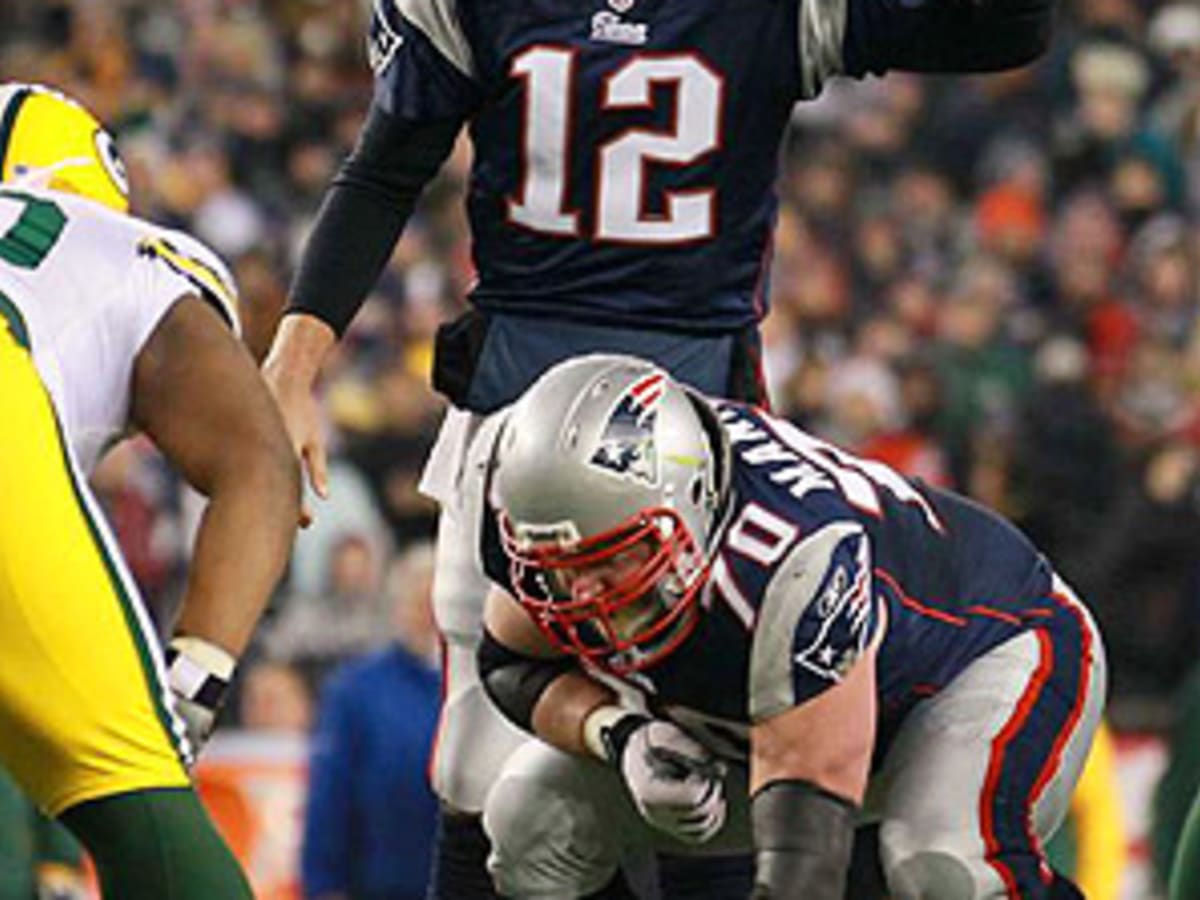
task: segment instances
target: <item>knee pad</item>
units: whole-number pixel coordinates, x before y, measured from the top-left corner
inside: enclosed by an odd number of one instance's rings
[[[561,900],[585,896],[599,891],[611,882],[618,869],[621,852],[619,839],[591,806],[547,783],[523,774],[504,774],[489,792],[482,822],[492,847],[487,866],[497,889],[502,895],[532,900]]]
[[[1001,878],[984,857],[984,848],[974,833],[949,832],[900,819],[885,819],[879,829],[879,854],[889,894],[897,900],[987,900],[1008,896]]]
[[[953,853],[933,850],[915,852],[890,865],[885,864],[888,887],[892,895],[900,900],[975,900],[979,897],[974,876],[968,864]]]

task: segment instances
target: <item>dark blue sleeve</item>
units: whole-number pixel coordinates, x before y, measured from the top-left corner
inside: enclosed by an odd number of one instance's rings
[[[302,877],[305,897],[314,897],[325,893],[346,892],[350,887],[352,836],[354,832],[351,777],[354,770],[353,684],[344,674],[331,680],[324,693],[310,750],[308,793],[301,856]]]
[[[439,51],[428,36],[400,13],[392,2],[376,0],[368,45],[370,61],[375,75],[374,101],[384,111],[393,117],[413,123],[470,117],[481,103],[483,94],[475,80]]]
[[[462,120],[454,118],[416,123],[387,114],[376,101],[371,107],[353,154],[346,160],[328,190],[299,263],[291,288],[289,310],[311,314],[328,323],[339,336],[344,332],[379,277],[424,188],[450,154]]]
[[[994,72],[1023,65],[1042,55],[1049,43],[1054,13],[1054,0],[848,0],[846,26],[843,44],[844,73],[856,77],[894,69],[921,72]]]

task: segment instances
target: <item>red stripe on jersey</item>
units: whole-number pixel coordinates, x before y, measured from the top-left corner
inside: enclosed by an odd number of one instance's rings
[[[890,586],[902,605],[924,616],[958,627],[966,627],[967,623],[966,619],[948,612],[928,606],[906,594],[894,577],[884,569],[876,568],[874,571],[876,576],[880,578]]]
[[[966,612],[999,620],[1015,626],[1023,624],[1020,618],[1012,614],[981,605],[974,605],[967,608]]]

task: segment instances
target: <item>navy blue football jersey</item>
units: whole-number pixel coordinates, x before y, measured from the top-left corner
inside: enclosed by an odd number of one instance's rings
[[[845,0],[378,0],[370,43],[378,104],[391,115],[410,121],[468,119],[475,153],[467,200],[478,281],[471,300],[486,312],[555,316],[592,324],[727,332],[751,324],[765,313],[764,273],[775,218],[778,147],[795,101],[816,95],[826,77],[842,69]]]
[[[632,677],[657,710],[691,729],[717,750],[735,758],[745,753],[749,725],[796,706],[837,684],[885,626],[877,658],[881,747],[915,705],[938,692],[974,660],[1003,641],[1031,628],[1078,628],[1069,611],[1053,600],[1052,567],[1024,536],[1000,517],[962,497],[908,480],[883,464],[856,457],[763,412],[725,402],[717,407],[732,444],[732,497],[729,518],[721,534],[698,628],[670,657]]]

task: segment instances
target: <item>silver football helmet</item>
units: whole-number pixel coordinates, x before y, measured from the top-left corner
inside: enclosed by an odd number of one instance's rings
[[[708,403],[650,363],[628,356],[592,355],[563,362],[543,374],[516,403],[497,440],[492,458],[491,501],[497,510],[513,588],[527,611],[555,646],[618,674],[646,667],[673,651],[691,631],[699,616],[696,603],[710,567],[710,554],[727,492],[729,447]]]

